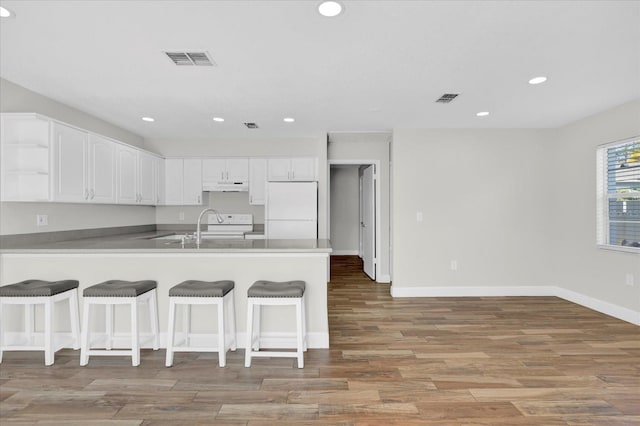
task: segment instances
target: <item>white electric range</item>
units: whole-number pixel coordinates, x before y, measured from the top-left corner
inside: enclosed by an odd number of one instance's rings
[[[209,213],[207,217],[207,229],[202,231],[202,238],[213,239],[211,238],[224,239],[243,239],[245,233],[252,232],[253,230],[253,215],[249,214],[218,214],[224,220],[220,223],[215,213]]]

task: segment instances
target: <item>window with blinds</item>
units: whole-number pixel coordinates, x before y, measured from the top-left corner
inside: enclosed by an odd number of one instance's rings
[[[640,136],[623,141],[598,147],[598,243],[604,245],[617,246],[640,249]]]

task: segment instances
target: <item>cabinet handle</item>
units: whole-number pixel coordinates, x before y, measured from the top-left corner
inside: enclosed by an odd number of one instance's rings
[[[295,180],[295,170],[294,170],[290,173],[292,173],[292,180]]]
[[[197,203],[200,204],[201,202],[201,197],[199,194],[197,197]]]

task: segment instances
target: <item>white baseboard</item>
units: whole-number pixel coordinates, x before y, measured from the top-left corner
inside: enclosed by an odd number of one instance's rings
[[[268,348],[280,348],[287,349],[296,347],[296,336],[294,332],[289,333],[262,333],[261,347]],[[312,332],[307,334],[307,347],[311,349],[324,349],[329,348],[329,334],[320,332]],[[206,346],[213,347],[217,346],[217,335],[191,334],[193,346]],[[7,332],[3,334],[4,344],[8,347],[19,344],[27,339],[24,332]],[[114,333],[113,347],[130,347],[131,343],[130,337],[126,334],[122,333]],[[140,338],[141,348],[152,348],[151,337],[151,333],[140,333]],[[241,332],[237,334],[237,347],[243,349],[246,347],[246,333]],[[44,338],[42,332],[33,333],[33,341],[35,344],[42,345]],[[69,342],[73,340],[70,332],[56,333],[56,339],[64,339]],[[92,333],[92,342],[100,343],[106,336],[102,333]],[[167,337],[166,333],[160,333],[160,348],[166,348]],[[181,338],[180,334],[176,333],[177,341]],[[71,349],[70,344],[63,346]],[[6,348],[3,350],[11,350]]]
[[[492,287],[471,286],[459,287],[425,287],[421,286],[411,287],[399,287],[391,286],[391,297],[497,297],[520,296],[555,296],[605,314],[640,326],[640,312],[609,303],[569,290],[555,286],[526,286]]]
[[[640,325],[640,312],[636,311],[607,302],[566,289],[559,287],[555,287],[556,291],[555,297],[556,296],[607,315],[629,322],[636,325]]]
[[[357,250],[339,250],[333,249],[331,255],[359,255],[359,251]]]
[[[523,286],[501,287],[497,286],[491,287],[470,286],[458,287],[401,287],[391,286],[391,297],[487,297],[496,296],[494,297],[517,296],[550,296],[553,291],[551,286]]]
[[[378,274],[376,281],[376,282],[381,283],[390,283],[391,281],[391,276],[387,274],[383,275],[384,274]]]

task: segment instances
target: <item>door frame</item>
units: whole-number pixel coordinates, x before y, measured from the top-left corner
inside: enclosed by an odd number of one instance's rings
[[[375,252],[376,282],[381,282],[380,266],[381,242],[381,195],[380,172],[380,160],[362,159],[347,159],[335,160],[336,159],[327,161],[327,234],[330,239],[330,232],[331,212],[330,205],[331,199],[330,195],[331,185],[330,180],[331,166],[336,165],[361,166],[365,166],[374,165],[374,170],[373,176],[375,181],[375,201],[374,205],[375,215]]]

